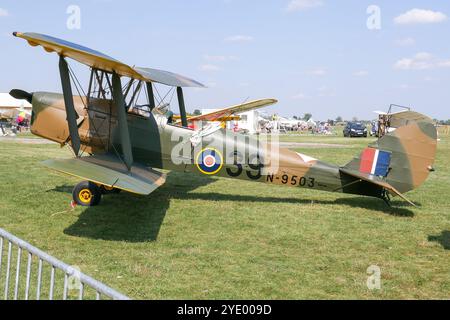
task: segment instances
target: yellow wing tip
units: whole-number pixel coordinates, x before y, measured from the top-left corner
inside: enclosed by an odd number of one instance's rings
[[[277,99],[273,98],[267,98],[265,99],[261,99],[253,101],[255,102],[259,102],[257,101],[265,102],[269,104],[275,104],[279,102]]]
[[[264,99],[259,99],[253,100],[243,103],[239,105],[233,106],[233,107],[245,105],[250,104],[259,103],[264,105],[265,106],[275,104],[279,102],[277,99],[273,98],[262,98]],[[232,108],[231,106],[230,108]]]

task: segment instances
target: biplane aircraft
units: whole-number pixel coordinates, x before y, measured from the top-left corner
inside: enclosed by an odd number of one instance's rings
[[[42,34],[14,32],[14,36],[24,39],[32,46],[41,46],[48,52],[56,52],[59,56],[59,69],[63,93],[38,92],[30,93],[15,89],[10,92],[12,96],[29,101],[32,105],[31,131],[36,135],[70,147],[74,154],[74,158],[68,159],[46,160],[43,164],[51,169],[86,180],[73,188],[73,200],[81,206],[93,206],[99,204],[102,194],[118,192],[122,190],[141,195],[148,195],[164,183],[166,175],[157,169],[196,173],[203,175],[247,180],[275,185],[279,185],[376,197],[384,200],[389,204],[390,196],[399,196],[412,204],[403,194],[422,185],[432,170],[437,147],[437,135],[435,127],[428,121],[412,122],[381,138],[344,166],[333,165],[285,148],[280,148],[274,143],[263,143],[256,138],[239,134],[219,127],[208,127],[197,131],[189,128],[182,90],[187,87],[203,87],[199,82],[169,72],[153,69],[132,67],[92,49]],[[181,122],[171,121],[162,102],[156,105],[154,91],[156,84],[176,88]],[[78,81],[66,59],[70,58],[88,66],[90,70],[90,78],[86,94],[81,94]],[[230,116],[230,110],[276,104],[276,99],[262,99],[216,113],[216,117]],[[136,97],[141,90],[145,90],[148,101],[143,105],[136,104]],[[79,95],[73,95],[72,87],[78,88]]]
[[[433,123],[432,119],[420,113],[413,111],[409,108],[395,105],[391,105],[388,112],[378,111],[374,111],[378,115],[377,136],[382,138],[386,133],[395,131],[396,129],[414,122],[428,122]],[[398,112],[392,112],[392,107],[398,107],[406,109]]]
[[[241,119],[240,114],[249,111],[261,108],[266,106],[269,104],[262,104],[260,100],[258,101],[253,101],[218,110],[208,113],[199,115],[189,116],[187,119],[190,128],[195,129],[199,128],[198,123],[211,122],[216,122],[224,128],[225,128],[225,123],[231,121],[236,121]],[[181,124],[181,116],[175,116],[174,119],[177,124]]]

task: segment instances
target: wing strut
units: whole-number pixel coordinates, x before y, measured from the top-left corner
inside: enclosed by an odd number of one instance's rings
[[[146,86],[147,90],[149,103],[151,111],[153,111],[154,110],[156,106],[155,105],[155,101],[153,89],[153,86],[151,82],[146,82]]]
[[[127,116],[125,108],[125,102],[122,91],[122,87],[120,78],[117,73],[113,73],[112,80],[112,93],[114,102],[117,108],[118,120],[119,126],[119,130],[121,145],[125,164],[130,172],[133,162],[133,158],[130,137],[128,127]]]
[[[187,128],[188,126],[187,116],[186,113],[185,104],[184,100],[183,91],[182,87],[177,87],[177,93],[179,105],[180,113],[182,124],[183,127]]]
[[[70,78],[69,72],[68,65],[64,57],[60,54],[59,64],[60,74],[65,106],[67,117],[67,119],[72,147],[76,156],[78,157],[81,143],[79,134],[78,129],[77,120],[79,116],[78,115],[74,107],[73,97]]]

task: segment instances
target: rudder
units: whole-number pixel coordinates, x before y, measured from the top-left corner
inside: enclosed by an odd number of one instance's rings
[[[419,187],[427,178],[429,174],[433,169],[437,148],[437,131],[434,125],[430,120],[410,123],[397,129],[393,132],[387,134],[371,145],[358,156],[341,169],[347,170],[382,179],[401,193],[405,193]]]

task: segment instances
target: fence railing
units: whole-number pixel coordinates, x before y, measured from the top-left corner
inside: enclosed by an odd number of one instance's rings
[[[7,300],[11,299],[18,300],[25,300],[34,299],[39,300],[46,296],[49,300],[86,299],[94,299],[99,300],[105,297],[110,299],[119,300],[129,300],[130,298],[112,289],[104,284],[81,272],[75,267],[66,264],[35,247],[0,228],[0,290],[4,289],[3,299]],[[26,268],[23,268],[22,256],[27,255]]]

